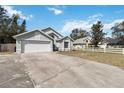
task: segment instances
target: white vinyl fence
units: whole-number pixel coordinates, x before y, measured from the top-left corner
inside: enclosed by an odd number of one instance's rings
[[[98,52],[111,53],[113,53],[124,54],[124,48],[73,48],[73,50],[87,51]]]

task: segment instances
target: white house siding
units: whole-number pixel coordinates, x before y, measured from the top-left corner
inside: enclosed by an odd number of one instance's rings
[[[16,40],[16,51],[17,53],[21,53],[24,52],[25,49],[24,48],[25,44],[24,46],[25,42],[26,41],[27,41],[31,42],[31,40],[33,44],[34,41],[45,41],[43,42],[47,41],[45,42],[50,42],[50,46],[51,50],[49,51],[53,51],[53,44],[52,40],[43,35],[38,31],[35,31],[30,33],[17,37]],[[42,50],[44,48],[46,50],[45,48],[47,47],[45,45],[43,48],[42,46]],[[41,47],[36,47],[39,48]],[[48,52],[47,50],[46,52]],[[30,43],[30,45],[31,45],[31,44]],[[33,47],[33,46],[32,45],[32,47]],[[31,49],[31,51],[32,51],[32,50]],[[36,51],[37,51],[37,50],[36,49]],[[45,52],[45,51],[44,50],[44,52]]]
[[[73,45],[72,41],[68,38],[63,40],[62,40],[59,45],[59,51],[70,51],[71,50]],[[68,42],[68,48],[64,48],[64,42]]]
[[[55,31],[51,29],[47,29],[45,32],[44,30],[45,34],[51,35],[49,34],[54,34],[54,38],[52,39],[54,39],[54,43],[55,47],[59,48],[60,43],[57,42],[57,40],[62,38],[64,37]]]
[[[17,39],[16,42],[16,51],[17,53],[21,53],[21,40]]]

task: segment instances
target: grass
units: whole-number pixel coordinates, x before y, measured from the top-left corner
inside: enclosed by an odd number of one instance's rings
[[[124,55],[120,54],[116,54],[106,53],[90,52],[78,51],[73,51],[69,52],[59,52],[60,54],[64,54],[65,55],[78,57],[90,60],[96,61],[102,63],[113,65],[121,68],[124,69]]]

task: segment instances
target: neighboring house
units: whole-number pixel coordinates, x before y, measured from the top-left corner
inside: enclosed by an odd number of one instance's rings
[[[119,40],[114,38],[109,37],[105,37],[107,38],[104,38],[102,42],[100,42],[98,46],[101,48],[120,48],[124,47],[124,45],[120,45],[119,42]]]
[[[98,44],[98,47],[101,48],[106,48],[119,47],[124,47],[124,45],[119,45],[118,42],[120,42],[116,39],[110,38],[111,37],[107,37],[103,39],[103,41]],[[73,44],[74,48],[78,48],[76,49],[83,48],[87,48],[93,46],[91,43],[91,39],[93,39],[89,36],[87,37],[81,38],[74,41]]]
[[[119,47],[117,48],[121,47],[120,48],[124,47],[124,45],[120,45],[119,42],[119,40],[114,38],[108,37],[107,37],[103,40],[102,44],[107,45],[106,47],[111,48],[116,48]]]
[[[13,36],[16,40],[16,52],[19,53],[23,53],[38,52],[51,52],[55,50],[68,51],[72,50],[71,49],[73,40],[69,37],[64,37],[59,33],[53,29],[49,27],[48,28],[41,30],[36,30],[28,32],[23,33]]]
[[[87,36],[89,37],[80,38],[74,41],[73,44],[74,48],[88,48],[88,47],[91,43],[91,37]]]

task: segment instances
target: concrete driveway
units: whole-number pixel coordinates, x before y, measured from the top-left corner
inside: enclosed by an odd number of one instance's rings
[[[20,55],[14,54],[9,55],[11,54],[8,55],[0,55],[0,88],[17,88],[15,87],[20,88],[29,88],[34,87],[32,82],[29,76],[28,77],[28,73],[26,73],[25,65],[19,61],[21,61],[20,57],[21,59]]]
[[[27,73],[28,71],[29,76],[32,80],[34,86],[37,87],[66,87],[88,87],[124,87],[124,70],[120,69],[117,67],[112,66],[95,62],[90,61],[86,60],[80,58],[67,56],[54,53],[42,53],[36,54],[32,53],[34,54],[22,54],[21,57],[21,62],[25,64],[26,68]]]

